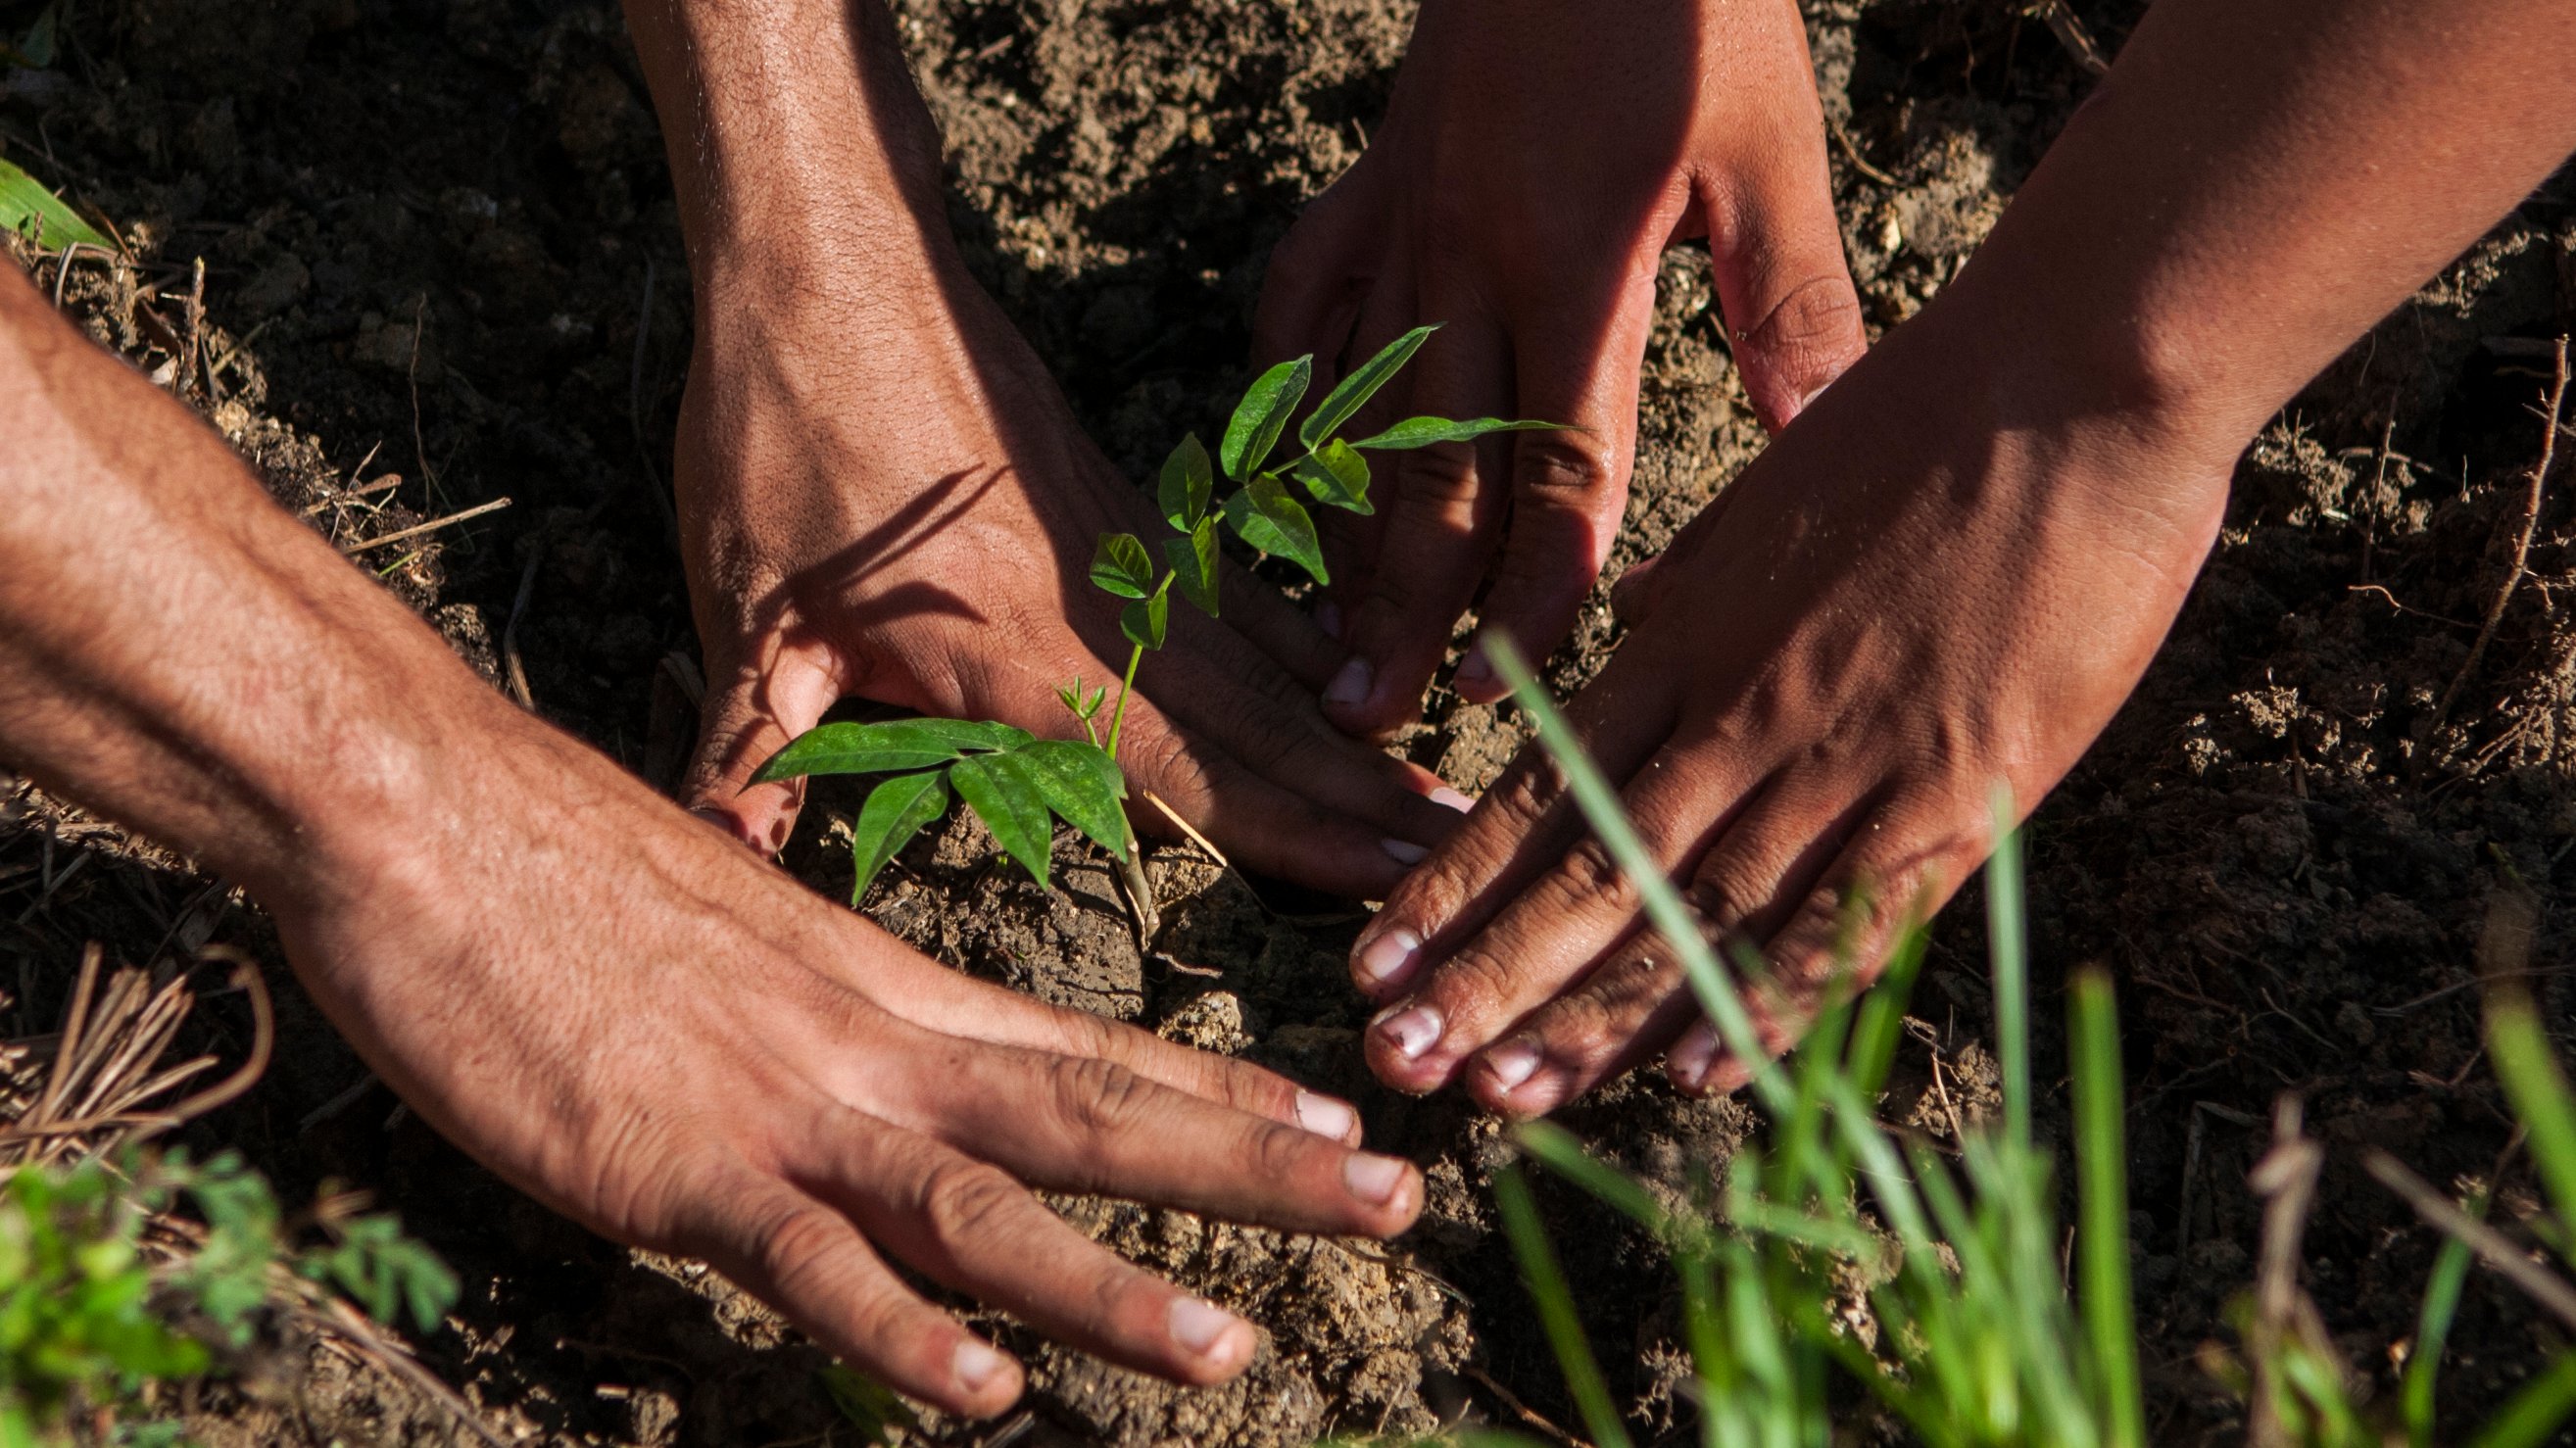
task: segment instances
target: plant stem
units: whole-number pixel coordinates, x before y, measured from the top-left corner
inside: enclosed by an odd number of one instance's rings
[[[1117,761],[1124,718],[1133,687],[1133,683],[1144,649],[1142,645],[1132,645],[1130,659],[1121,683],[1119,700],[1113,718],[1107,751],[1113,763]]]

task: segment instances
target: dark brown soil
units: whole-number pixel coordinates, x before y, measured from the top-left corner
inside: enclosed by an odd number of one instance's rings
[[[2535,344],[2576,326],[2576,193],[2562,177],[2380,328],[2273,424],[2243,466],[2227,533],[2148,684],[2033,824],[2032,929],[2043,971],[2104,960],[2124,984],[2141,1293],[2162,1440],[2228,1439],[2232,1412],[2191,1361],[2251,1274],[2253,1121],[2292,1089],[2335,1154],[2307,1247],[2309,1284],[2360,1374],[2387,1389],[2432,1246],[2355,1167],[2359,1145],[2388,1146],[2438,1182],[2491,1169],[2508,1127],[2478,1053],[2474,954],[2489,897],[2513,876],[2542,896],[2531,982],[2565,1035],[2570,925],[2554,910],[2576,826],[2576,573],[2569,505],[2553,496],[2504,625],[2446,714],[2437,709],[2502,581],[2539,435]],[[659,489],[688,331],[686,280],[656,131],[613,7],[495,0],[98,0],[70,9],[53,67],[0,71],[0,151],[120,223],[145,266],[78,265],[63,290],[94,335],[167,378],[260,465],[279,497],[349,544],[504,496],[507,510],[359,557],[495,681],[665,785],[692,734],[693,645]],[[971,824],[913,848],[870,901],[880,921],[958,968],[1265,1063],[1364,1101],[1373,1137],[1424,1162],[1434,1189],[1422,1226],[1392,1248],[1284,1237],[1109,1202],[1064,1203],[1087,1231],[1251,1314],[1268,1335],[1252,1372],[1219,1391],[1176,1392],[992,1325],[1033,1360],[1028,1441],[1266,1444],[1568,1413],[1489,1214],[1496,1125],[1451,1096],[1412,1101],[1371,1089],[1354,1046],[1362,1014],[1341,963],[1358,911],[1223,876],[1184,850],[1156,861],[1169,928],[1140,956],[1101,872],[1065,849],[1066,891],[1050,897],[992,865]],[[1409,16],[1402,0],[899,0],[919,75],[950,140],[955,219],[978,271],[1033,338],[1110,454],[1136,474],[1238,386],[1263,259],[1299,205],[1351,161],[1382,110]],[[331,1176],[375,1188],[464,1274],[466,1299],[422,1357],[514,1442],[751,1445],[824,1441],[834,1422],[811,1351],[704,1270],[616,1250],[517,1198],[408,1117],[300,1000],[258,913],[176,860],[0,779],[0,944],[15,1036],[49,1029],[84,940],[141,963],[224,940],[269,961],[287,1032],[267,1082],[198,1134],[245,1148],[293,1194]],[[1809,0],[1849,252],[1876,324],[1899,322],[1952,275],[2089,83],[2048,29],[2001,6]],[[1648,365],[1637,485],[1613,571],[1653,551],[1759,449],[1694,252],[1668,257]],[[1562,1244],[1617,1387],[1651,1424],[1680,1425],[1663,1272],[1645,1245],[1556,1194]],[[318,1350],[296,1389],[208,1395],[193,1426],[210,1443],[467,1441],[440,1409]],[[1986,1057],[1982,935],[1972,894],[1940,922],[1889,1114],[1909,1115],[1934,1056],[1973,1083]],[[1750,1123],[1736,1103],[1685,1104],[1642,1076],[1564,1114],[1607,1153],[1668,1181],[1728,1153]],[[2489,1405],[2537,1359],[2532,1313],[2485,1277],[2473,1279],[2445,1389],[2457,1408]],[[1513,720],[1439,696],[1407,750],[1465,788],[1488,782],[1522,737]],[[787,857],[818,889],[845,893],[847,797],[822,790]],[[1615,634],[1600,608],[1550,670],[1567,687],[1599,665]],[[2076,7],[2113,49],[2139,4]],[[205,328],[183,335],[197,259],[204,260]],[[40,7],[0,0],[0,37],[22,34]],[[989,1443],[989,1428],[929,1422],[931,1439]],[[2042,1011],[2042,1068],[2059,1055],[2053,1007]],[[2508,1174],[2505,1208],[2531,1210],[2527,1179]]]

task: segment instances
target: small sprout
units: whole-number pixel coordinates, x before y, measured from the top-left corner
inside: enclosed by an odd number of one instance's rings
[[[1293,562],[1318,583],[1330,582],[1314,517],[1288,485],[1293,481],[1319,505],[1370,515],[1370,466],[1360,449],[1393,450],[1469,441],[1500,431],[1557,429],[1547,422],[1415,417],[1356,442],[1337,434],[1422,348],[1435,326],[1407,331],[1337,383],[1295,430],[1296,455],[1273,465],[1273,457],[1314,380],[1311,356],[1280,363],[1261,374],[1234,407],[1214,459],[1196,434],[1185,435],[1160,468],[1154,500],[1174,535],[1161,540],[1162,568],[1144,542],[1130,533],[1102,533],[1087,572],[1094,587],[1124,602],[1118,623],[1131,651],[1103,742],[1097,721],[1109,693],[1105,684],[1086,694],[1079,678],[1057,687],[1056,698],[1081,726],[1086,741],[1042,740],[1004,724],[932,719],[820,726],[792,742],[761,769],[756,783],[821,774],[882,774],[853,827],[854,906],[903,846],[959,798],[982,820],[1005,854],[1046,886],[1053,820],[1061,819],[1121,862],[1131,893],[1145,890],[1122,805],[1128,793],[1118,761],[1126,712],[1143,654],[1166,645],[1172,593],[1213,619],[1220,607],[1220,524],[1259,552]],[[1240,488],[1219,499],[1219,469]]]

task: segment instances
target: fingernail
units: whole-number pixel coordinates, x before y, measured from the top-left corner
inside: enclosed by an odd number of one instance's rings
[[[1404,840],[1388,837],[1381,840],[1381,846],[1385,853],[1401,864],[1409,866],[1421,862],[1429,853],[1427,848]]]
[[[1343,1174],[1347,1188],[1354,1197],[1374,1205],[1385,1205],[1391,1201],[1405,1176],[1405,1165],[1400,1159],[1368,1153],[1355,1153],[1346,1160]]]
[[[1340,606],[1329,598],[1318,602],[1312,616],[1321,630],[1338,640],[1342,636],[1343,616]]]
[[[1170,1332],[1175,1341],[1194,1356],[1209,1356],[1229,1331],[1242,1320],[1209,1302],[1191,1297],[1175,1299],[1170,1312]]]
[[[1471,812],[1475,803],[1474,798],[1444,785],[1433,790],[1428,797],[1430,801],[1462,813]]]
[[[992,1382],[1007,1369],[1008,1361],[1004,1355],[982,1342],[970,1338],[960,1343],[953,1354],[952,1371],[959,1385],[969,1392],[979,1391]]]
[[[1531,1077],[1543,1059],[1543,1052],[1538,1044],[1526,1037],[1515,1037],[1487,1050],[1483,1056],[1484,1064],[1501,1090],[1507,1093],[1516,1088]]]
[[[699,807],[688,810],[689,815],[708,823],[738,842],[756,849],[758,844],[745,836],[735,817],[728,813],[711,807]]]
[[[1473,647],[1456,672],[1455,683],[1461,686],[1489,684],[1496,674],[1480,643]]]
[[[1716,1056],[1716,1042],[1712,1033],[1703,1026],[1694,1026],[1668,1051],[1666,1061],[1668,1075],[1676,1085],[1692,1090],[1699,1089],[1704,1083]]]
[[[1295,1114],[1298,1125],[1312,1133],[1336,1141],[1347,1140],[1358,1119],[1353,1107],[1341,1102],[1300,1090],[1295,1095]]]
[[[1371,691],[1373,680],[1373,668],[1365,658],[1350,659],[1330,682],[1323,696],[1325,702],[1345,706],[1356,706],[1365,702]]]
[[[1359,970],[1370,982],[1381,985],[1390,984],[1410,969],[1419,954],[1422,942],[1421,937],[1413,931],[1399,927],[1389,930],[1370,941],[1359,952],[1355,963]]]
[[[1427,1006],[1414,1005],[1393,1008],[1379,1017],[1374,1027],[1407,1061],[1419,1058],[1438,1041],[1442,1028],[1442,1019],[1437,1011]]]

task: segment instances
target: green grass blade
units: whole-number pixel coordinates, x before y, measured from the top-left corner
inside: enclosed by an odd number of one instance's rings
[[[1506,1166],[1496,1175],[1495,1194],[1504,1229],[1570,1392],[1597,1448],[1631,1448],[1631,1442],[1583,1331],[1568,1286],[1544,1231],[1524,1177],[1516,1166]]]
[[[2079,1206],[2080,1306],[2090,1345],[2099,1398],[2097,1406],[2110,1448],[2144,1448],[2145,1431],[2130,1277],[2123,1079],[2115,998],[2109,978],[2098,969],[2085,969],[2074,977],[2069,1004]]]
[[[2563,1353],[2527,1382],[2474,1440],[2471,1448],[2536,1448],[2549,1441],[2576,1406],[2576,1353]]]
[[[2576,1106],[2535,1011],[2526,995],[2499,992],[2490,1006],[2487,1033],[2494,1067],[2518,1116],[2528,1128],[2529,1150],[2561,1223],[2576,1223]]]
[[[1733,981],[1706,942],[1690,910],[1639,839],[1612,788],[1593,765],[1580,742],[1510,641],[1496,633],[1487,635],[1485,652],[1537,729],[1539,741],[1553,759],[1594,832],[1640,893],[1647,917],[1677,955],[1701,1005],[1717,1029],[1720,1042],[1748,1066],[1756,1094],[1777,1119],[1787,1114],[1793,1098],[1780,1070],[1763,1045]]]
[[[2023,881],[2018,833],[2013,826],[2014,808],[2008,788],[1998,783],[1990,803],[1997,833],[1994,848],[1985,868],[1997,1047],[2002,1076],[2005,1130],[2012,1143],[2029,1144],[2032,1104],[2029,1047],[2029,988],[2024,930]]]
[[[1591,1155],[1572,1134],[1546,1121],[1527,1121],[1513,1130],[1514,1141],[1544,1166],[1633,1219],[1660,1239],[1669,1239],[1673,1224],[1670,1216],[1639,1181]]]
[[[1858,1093],[1865,1099],[1875,1098],[1883,1088],[1902,1030],[1903,1014],[1928,949],[1928,930],[1918,917],[1899,933],[1876,985],[1861,998],[1849,1056],[1849,1074]]]
[[[2421,1308],[2415,1342],[2401,1381],[2401,1412],[2411,1448],[2433,1448],[2438,1375],[2447,1340],[2474,1256],[2468,1243],[2455,1237],[2445,1238],[2432,1270]],[[2478,1195],[2463,1205],[2469,1216],[2483,1218],[2486,1198]]]

